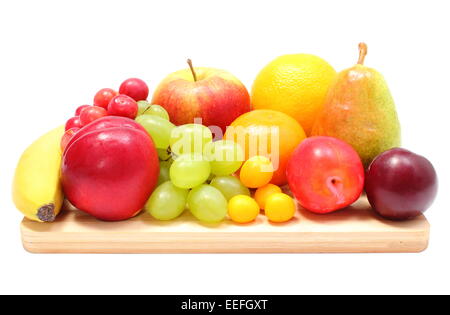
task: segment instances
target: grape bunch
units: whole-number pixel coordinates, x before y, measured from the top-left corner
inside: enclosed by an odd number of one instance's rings
[[[168,113],[160,106],[141,101],[139,105],[139,115],[135,120],[142,125],[152,137],[159,154],[160,162],[160,173],[158,181],[158,186],[146,204],[146,210],[155,218],[161,220],[171,220],[182,214],[186,206],[198,220],[205,222],[221,222],[226,216],[229,199],[236,195],[250,195],[249,189],[242,184],[238,178],[232,176],[242,165],[244,158],[244,154],[240,146],[231,141],[222,140],[213,142],[213,135],[208,127],[198,124],[185,124],[177,127],[170,122]]]
[[[158,152],[160,163],[160,173],[157,187],[146,204],[146,211],[159,220],[171,220],[181,215],[186,208],[200,221],[210,223],[222,222],[228,214],[231,220],[238,223],[248,223],[255,220],[261,209],[265,209],[266,215],[272,222],[286,222],[294,215],[295,207],[293,201],[290,197],[282,193],[280,187],[270,184],[274,172],[266,167],[272,165],[268,158],[261,156],[256,156],[249,159],[244,163],[245,158],[242,148],[235,141],[225,140],[213,141],[213,135],[208,127],[198,124],[185,124],[177,127],[170,122],[170,117],[165,109],[157,105],[151,105],[145,101],[140,101],[137,122],[142,125],[152,137]],[[257,189],[253,200],[249,187]],[[233,176],[240,169],[240,177]]]

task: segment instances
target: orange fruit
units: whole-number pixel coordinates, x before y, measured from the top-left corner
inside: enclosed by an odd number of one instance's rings
[[[270,159],[275,171],[271,183],[278,185],[283,185],[287,183],[286,172],[287,163],[296,147],[306,138],[306,134],[300,124],[293,118],[281,112],[272,110],[255,110],[244,114],[237,118],[227,129],[224,138],[228,140],[232,140],[241,145],[245,153],[246,159],[255,156],[265,156]]]
[[[336,70],[324,60],[316,56],[307,54],[291,54],[278,57],[261,70],[254,82],[251,93],[251,101],[254,109],[268,109],[277,110],[285,113],[296,119],[304,129],[307,135],[310,135],[315,120],[318,114],[323,107],[327,93],[331,84],[334,80],[336,76]]]

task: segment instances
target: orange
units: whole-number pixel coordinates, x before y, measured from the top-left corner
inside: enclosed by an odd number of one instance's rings
[[[296,120],[286,114],[277,111],[269,110],[255,110],[244,114],[237,118],[227,129],[224,138],[239,143],[244,150],[247,158],[259,155],[268,157],[271,161],[275,171],[272,178],[271,183],[278,185],[283,185],[287,183],[286,174],[286,170],[287,164],[294,150],[306,137],[306,135],[301,126]]]
[[[261,187],[256,190],[254,197],[260,208],[260,209],[264,209],[265,207],[266,202],[269,196],[276,193],[281,193],[282,191],[280,187],[272,184],[268,184],[266,185]]]
[[[285,113],[296,119],[304,129],[307,135],[310,135],[315,119],[323,107],[327,93],[331,84],[334,80],[336,76],[336,70],[324,60],[316,56],[307,54],[291,54],[278,57],[261,70],[254,82],[251,94],[251,101],[254,109],[268,109],[277,110]]]

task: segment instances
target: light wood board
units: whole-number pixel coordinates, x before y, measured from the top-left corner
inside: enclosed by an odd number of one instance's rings
[[[227,220],[219,224],[202,224],[187,211],[179,218],[169,222],[161,222],[144,213],[127,221],[117,222],[102,222],[77,210],[65,210],[54,223],[43,224],[24,219],[21,225],[22,240],[25,249],[33,253],[276,253],[355,253],[378,252],[421,252],[427,248],[429,237],[429,224],[425,217],[421,216],[411,221],[395,222],[382,219],[373,212],[365,197],[362,197],[359,201],[349,208],[327,215],[317,215],[300,208],[295,218],[284,224],[269,223],[262,213],[253,224],[240,225]]]

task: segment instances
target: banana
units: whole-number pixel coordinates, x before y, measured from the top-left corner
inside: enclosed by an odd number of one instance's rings
[[[64,133],[64,125],[49,132],[38,139],[25,150],[20,159],[17,166],[13,182],[13,200],[18,210],[22,212],[28,219],[40,222],[52,222],[60,212],[64,198],[62,191],[60,179],[60,170],[62,155],[60,147],[61,139]]]

